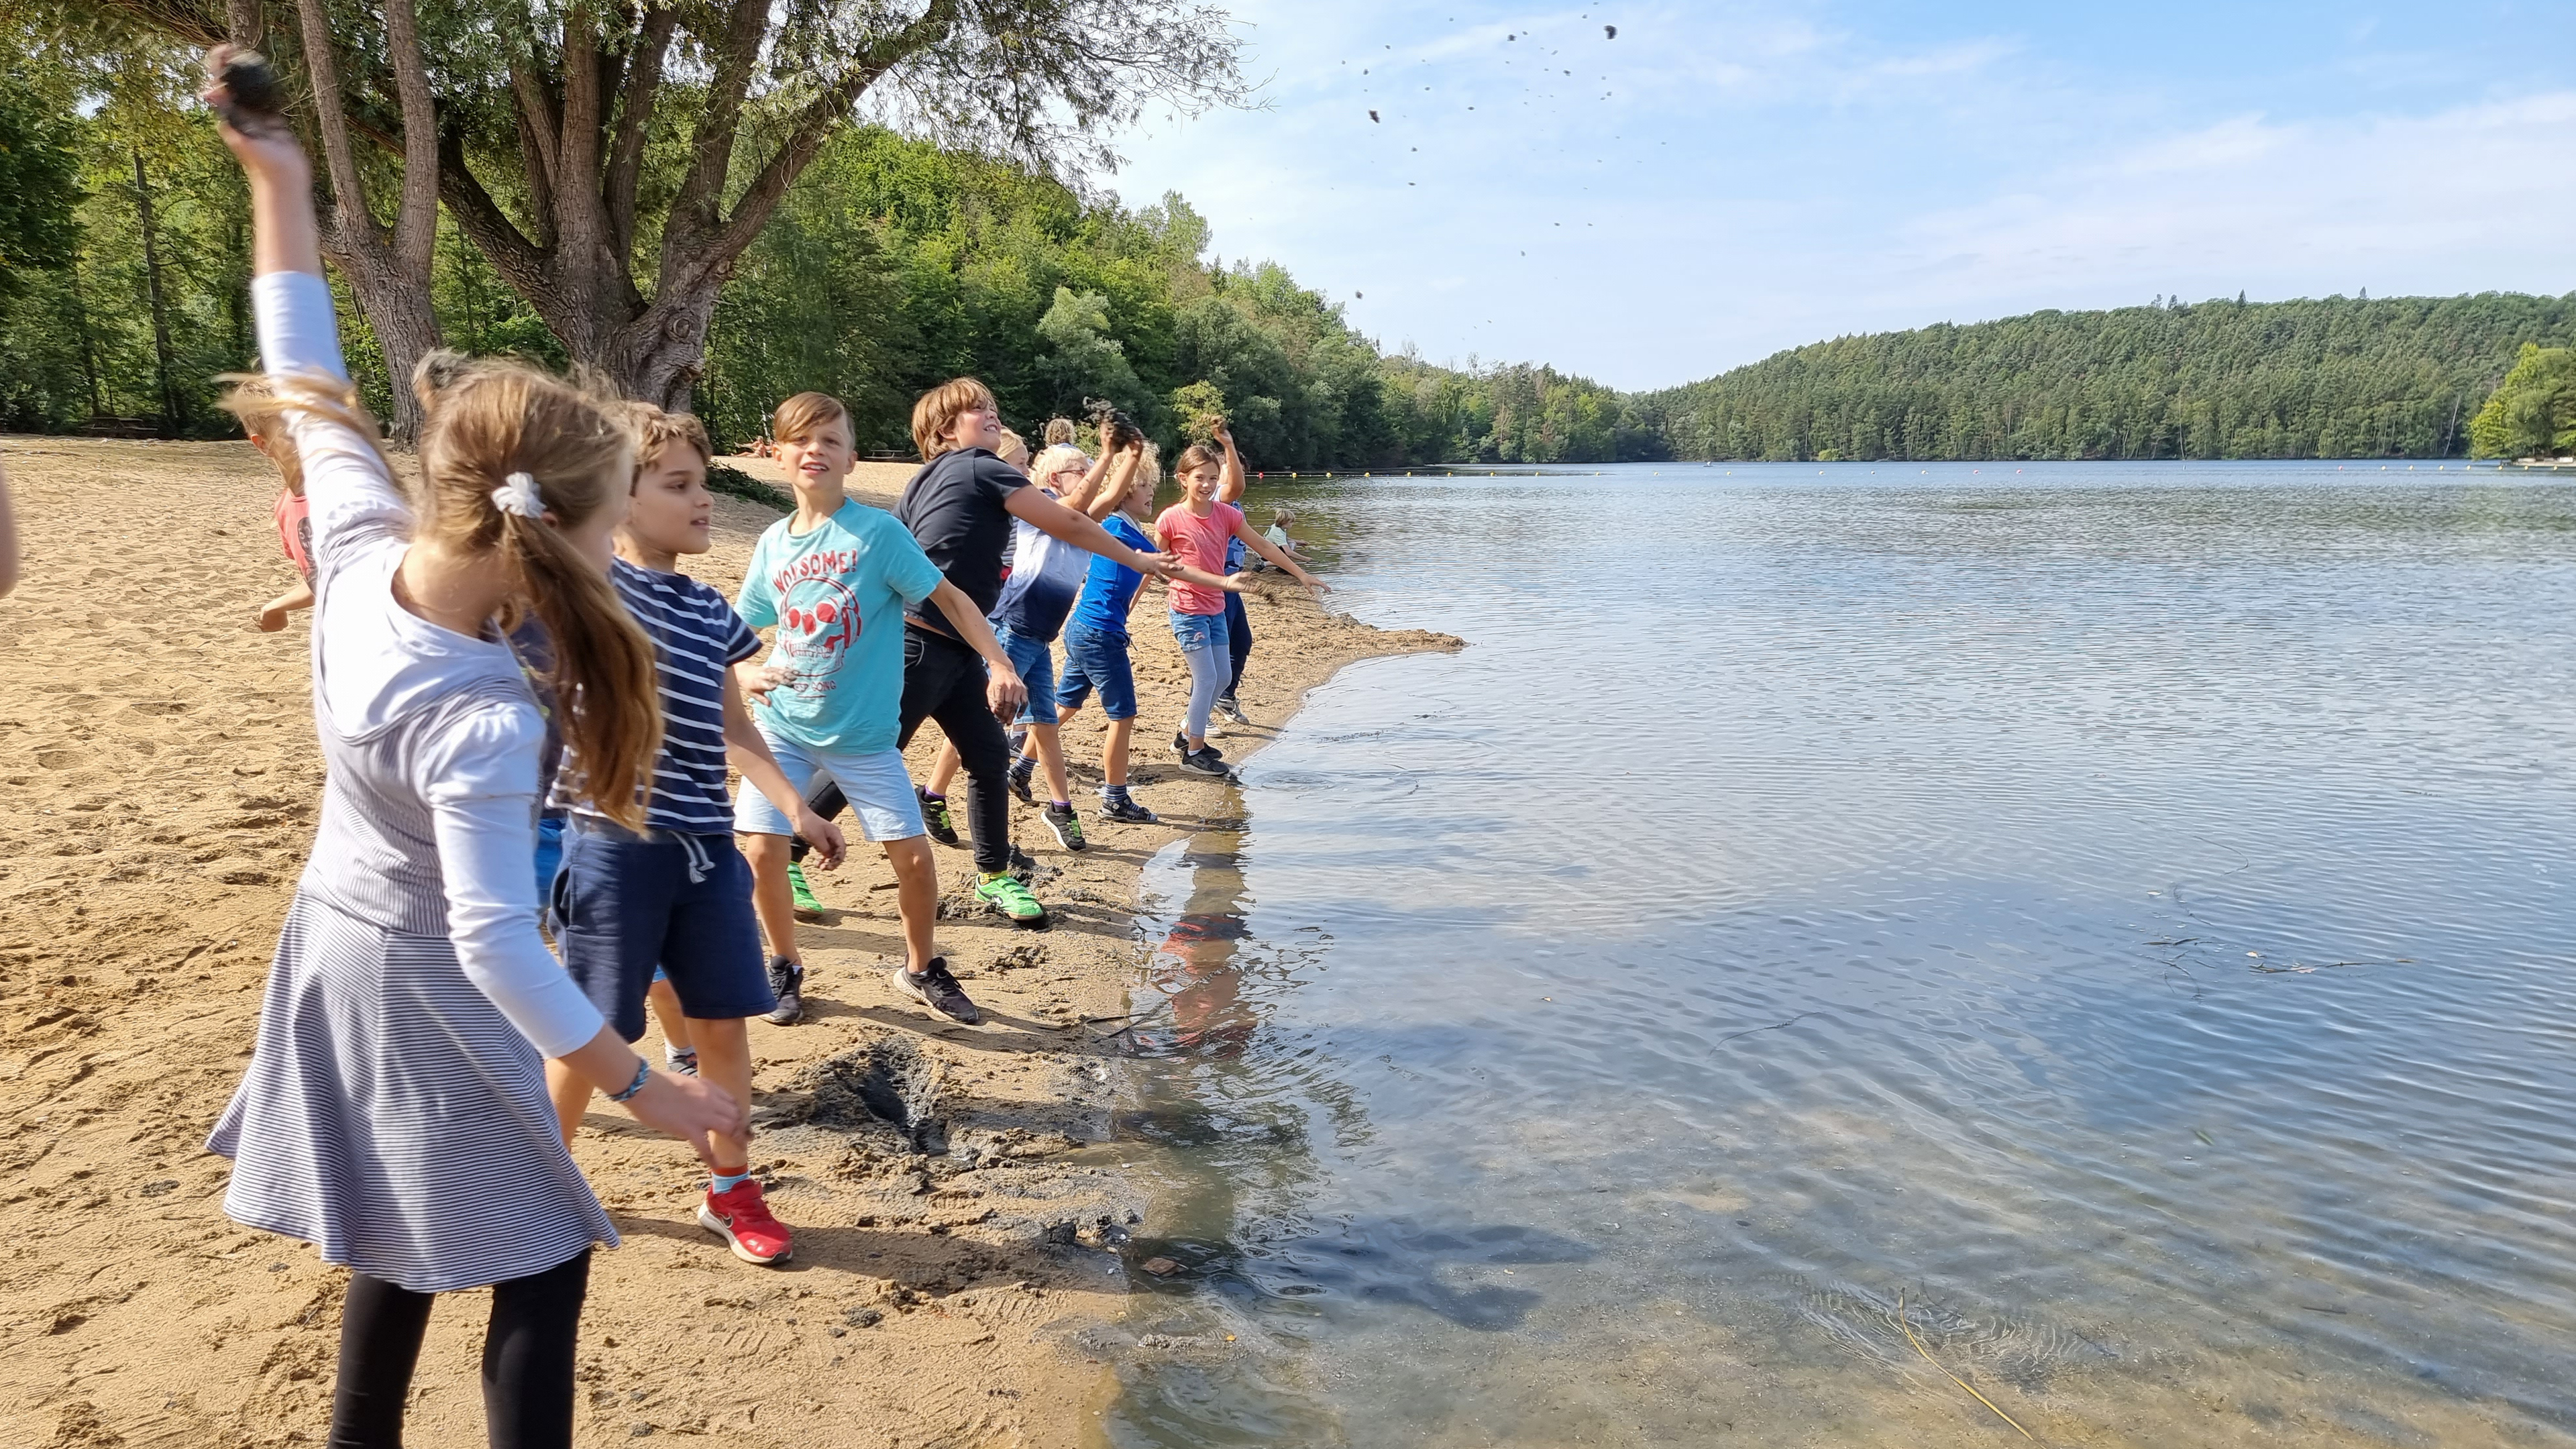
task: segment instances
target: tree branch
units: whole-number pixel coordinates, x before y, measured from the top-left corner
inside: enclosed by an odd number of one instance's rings
[[[677,27],[677,9],[660,3],[649,8],[640,32],[619,111],[616,133],[612,145],[605,192],[613,247],[620,256],[632,255],[638,187],[645,144],[658,99],[667,53]]]
[[[395,259],[405,275],[427,279],[434,263],[439,192],[440,155],[439,129],[419,38],[413,0],[384,0],[389,57],[394,73],[403,129],[403,187],[391,238]]]
[[[298,13],[303,45],[312,83],[312,101],[333,190],[332,230],[339,233],[338,244],[346,247],[372,240],[381,246],[386,232],[369,209],[351,145],[345,106],[330,35],[330,23],[321,0],[299,0]]]

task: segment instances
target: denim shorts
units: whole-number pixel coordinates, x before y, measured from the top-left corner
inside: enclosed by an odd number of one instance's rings
[[[764,721],[755,719],[790,786],[809,799],[817,776],[827,773],[840,787],[867,840],[879,843],[913,838],[926,833],[916,794],[900,751],[890,749],[867,755],[811,748],[783,739]],[[794,823],[759,791],[746,782],[736,796],[734,826],[738,833],[794,836]]]
[[[1105,717],[1111,720],[1132,719],[1138,714],[1128,638],[1124,633],[1113,633],[1077,622],[1069,625],[1064,633],[1065,665],[1054,703],[1057,710],[1081,707],[1096,687]]]
[[[634,1041],[644,1033],[646,994],[658,968],[671,982],[685,1015],[708,1021],[763,1015],[775,1006],[750,898],[751,872],[730,837],[659,831],[638,835],[604,820],[581,817],[567,831],[565,867],[558,895],[565,919],[559,937],[566,971],[624,1039]]]
[[[556,879],[563,865],[567,820],[563,814],[542,814],[538,822],[535,857],[535,873],[541,918],[551,927],[553,920],[549,914],[554,897]]]
[[[1224,654],[1229,650],[1230,636],[1226,614],[1222,612],[1203,615],[1186,613],[1175,610],[1170,615],[1172,631],[1184,654],[1205,650]]]
[[[1018,724],[1043,723],[1052,725],[1058,722],[1055,700],[1056,678],[1049,642],[1018,634],[1005,626],[995,625],[997,640],[1028,688],[1027,701],[1017,719]]]

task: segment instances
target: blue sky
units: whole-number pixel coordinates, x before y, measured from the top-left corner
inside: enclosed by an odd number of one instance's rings
[[[1517,8],[1388,0],[1235,0],[1257,107],[1177,120],[1152,112],[1118,143],[1128,163],[1106,183],[1133,205],[1178,189],[1210,220],[1220,256],[1279,260],[1383,344],[1443,362],[1541,360],[1625,388],[1676,384],[1831,335],[2151,299],[2576,290],[2576,189],[2567,185],[2576,91],[2562,64],[2576,49],[2576,4],[2472,1],[2384,10],[2314,3],[1901,5],[1750,0],[1744,3]]]

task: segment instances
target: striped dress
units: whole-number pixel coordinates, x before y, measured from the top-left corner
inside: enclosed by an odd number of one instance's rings
[[[247,1073],[207,1144],[235,1162],[224,1209],[235,1221],[313,1243],[323,1258],[420,1293],[488,1285],[545,1271],[617,1235],[562,1143],[543,1079],[543,1057],[575,1049],[599,1031],[600,1019],[538,935],[532,861],[543,720],[515,658],[499,639],[461,636],[408,613],[392,592],[410,523],[407,505],[371,448],[345,428],[303,415],[291,425],[306,473],[314,552],[313,693],[318,736],[328,767],[319,834],[281,931]],[[306,273],[270,273],[254,280],[262,349],[273,376],[313,369],[343,378],[327,288]]]

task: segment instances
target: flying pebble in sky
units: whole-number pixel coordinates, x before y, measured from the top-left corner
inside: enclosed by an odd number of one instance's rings
[[[1379,113],[1373,109],[1367,113],[1374,124],[1380,122]]]
[[[1605,38],[1610,39],[1615,39],[1617,34],[1617,29],[1615,25],[1605,25]]]

